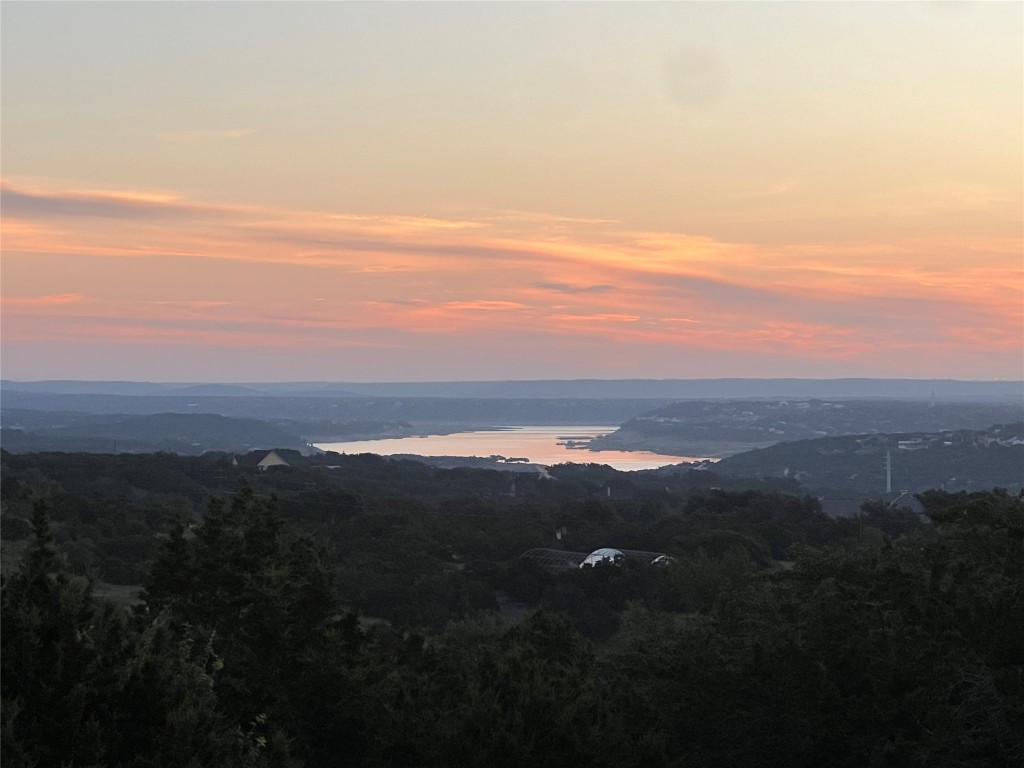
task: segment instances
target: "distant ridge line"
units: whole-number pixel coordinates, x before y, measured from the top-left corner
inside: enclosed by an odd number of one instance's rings
[[[730,377],[701,379],[555,379],[476,381],[376,382],[229,382],[221,383],[52,380],[36,381],[3,380],[0,385],[3,391],[60,394],[219,397],[287,396],[292,397],[374,397],[602,399],[746,399],[773,398],[880,398],[926,400],[1024,400],[1024,381],[989,380],[848,378],[827,379]]]

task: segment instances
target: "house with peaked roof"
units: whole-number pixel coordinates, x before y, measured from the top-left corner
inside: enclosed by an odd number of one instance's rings
[[[925,510],[924,505],[912,494],[904,490],[889,503],[890,509],[904,509],[919,515],[925,515]]]
[[[276,451],[271,450],[256,465],[260,471],[265,471],[273,466],[289,466],[288,462],[283,459]]]
[[[232,465],[238,467],[253,467],[261,471],[267,471],[270,467],[279,466],[291,466],[284,458],[282,458],[276,450],[270,450],[261,456],[258,452],[248,454],[242,457],[236,456],[232,458]]]

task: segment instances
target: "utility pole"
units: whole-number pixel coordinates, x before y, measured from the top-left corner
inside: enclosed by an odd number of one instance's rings
[[[887,447],[885,464],[886,474],[886,493],[891,495],[892,489],[892,462],[891,449]]]

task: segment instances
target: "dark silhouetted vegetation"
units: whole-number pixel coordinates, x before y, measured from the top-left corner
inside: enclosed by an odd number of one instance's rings
[[[567,466],[513,498],[501,472],[444,469],[371,457],[338,457],[336,467],[282,467],[263,473],[231,466],[227,457],[4,455],[3,503],[6,572],[2,589],[2,748],[5,765],[204,766],[696,765],[707,766],[1015,766],[1024,759],[1024,499],[1001,490],[920,493],[926,518],[873,501],[856,519],[828,519],[814,498],[770,488],[710,487],[710,472],[616,474],[604,467]],[[600,546],[666,552],[673,560],[662,566],[639,560],[552,572],[518,556],[533,546],[585,551]],[[129,607],[97,598],[97,575],[135,577],[142,593]]]

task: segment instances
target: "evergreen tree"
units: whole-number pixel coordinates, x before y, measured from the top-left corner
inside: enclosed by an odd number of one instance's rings
[[[62,763],[91,764],[103,761],[102,729],[96,718],[95,693],[88,681],[96,661],[91,584],[87,578],[68,574],[54,550],[44,501],[35,501],[32,513],[34,544],[27,560],[2,587],[2,652],[0,658],[3,698],[2,732],[4,759],[27,765],[36,763],[58,765]]]
[[[208,644],[223,662],[214,687],[222,713],[236,724],[256,723],[272,760],[291,761],[289,740],[301,733],[296,752],[315,750],[316,733],[310,733],[309,722],[321,722],[314,709],[331,706],[329,700],[310,701],[310,687],[326,695],[321,680],[335,676],[343,678],[346,649],[354,647],[352,625],[342,621],[325,552],[305,537],[287,541],[274,498],[258,498],[248,486],[241,487],[228,505],[213,498],[191,540],[177,526],[151,570],[143,592],[149,614],[166,611],[179,638]]]
[[[219,664],[210,647],[195,649],[190,641],[172,638],[161,615],[138,632],[129,618],[111,604],[96,605],[90,579],[70,574],[53,547],[45,503],[37,500],[33,509],[34,545],[27,559],[2,587],[2,647],[0,665],[2,696],[1,748],[5,766],[96,765],[130,768],[174,768],[203,765],[258,766],[263,758],[249,734],[242,733],[218,713],[213,679]]]

